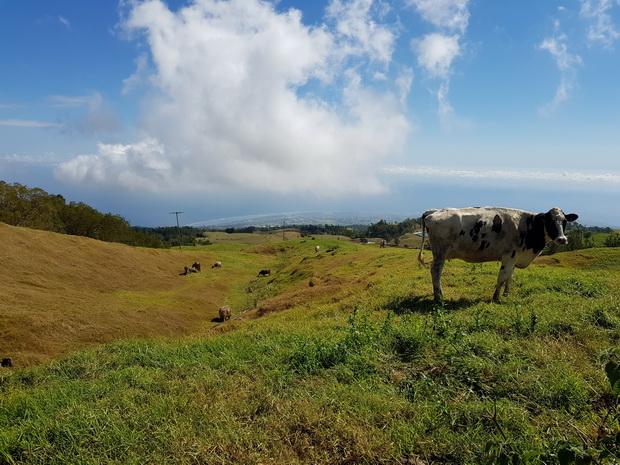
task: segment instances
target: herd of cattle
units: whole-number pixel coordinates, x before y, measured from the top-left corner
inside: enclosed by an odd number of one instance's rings
[[[225,322],[231,318],[232,311],[230,306],[226,305],[219,308],[218,310],[219,322]],[[200,262],[195,262],[191,265],[184,266],[183,271],[180,275],[187,275],[193,273],[200,273],[202,268]],[[257,277],[262,277],[271,276],[271,269],[261,269],[258,273]],[[222,261],[217,261],[210,267],[213,269],[222,269]],[[319,245],[314,249],[317,253],[319,250]],[[5,366],[3,361],[3,366]]]
[[[559,208],[555,207],[544,213],[533,213],[516,209],[496,207],[472,207],[470,208],[450,208],[426,210],[422,216],[422,242],[418,256],[419,265],[424,265],[423,254],[427,234],[433,258],[430,268],[434,299],[440,302],[443,298],[441,276],[446,260],[456,258],[472,263],[500,261],[501,264],[493,296],[493,301],[499,301],[503,289],[503,296],[508,296],[516,268],[527,268],[536,257],[540,255],[548,242],[553,241],[562,246],[568,242],[565,232],[567,223],[575,221],[579,216],[573,213],[567,215]],[[230,319],[231,309],[227,305],[219,309],[220,322]],[[184,275],[201,271],[200,262],[184,268]],[[256,277],[271,276],[271,269],[261,269]],[[211,268],[222,268],[222,261],[216,261]],[[315,245],[315,253],[320,252],[320,245]],[[386,242],[382,241],[381,248],[386,247]]]
[[[448,208],[425,211],[422,216],[422,242],[418,256],[418,263],[424,266],[423,254],[427,234],[433,258],[430,268],[434,298],[438,302],[444,298],[441,283],[442,272],[446,260],[456,258],[472,263],[500,261],[501,265],[492,299],[498,302],[503,288],[503,296],[508,296],[513,278],[515,268],[526,268],[541,254],[547,243],[553,241],[561,245],[567,244],[568,240],[565,234],[566,223],[578,220],[578,215],[573,213],[566,214],[559,208],[555,207],[544,213],[533,213],[516,209],[494,207]],[[231,319],[232,309],[226,305],[218,309],[219,320],[223,322]],[[201,265],[198,261],[189,266],[185,266],[181,275],[201,272]],[[13,367],[13,361],[10,357],[1,358],[1,367],[8,368]],[[258,272],[257,277],[271,276],[271,269],[262,269]],[[222,261],[217,261],[210,267],[217,269],[222,268]],[[316,254],[320,251],[320,245],[315,247]],[[386,247],[384,241],[381,246]]]

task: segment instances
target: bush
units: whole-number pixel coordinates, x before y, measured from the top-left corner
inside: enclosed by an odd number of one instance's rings
[[[607,247],[620,247],[620,234],[618,233],[615,233],[611,234],[605,239],[604,244]]]

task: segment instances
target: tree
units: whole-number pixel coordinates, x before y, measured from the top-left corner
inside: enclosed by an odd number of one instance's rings
[[[606,237],[604,244],[607,247],[620,247],[620,234],[618,233],[613,233]]]
[[[88,237],[109,242],[119,242],[134,245],[153,247],[165,247],[165,243],[158,237],[151,237],[141,232],[135,231],[125,219],[119,216],[108,213],[104,214],[81,202],[73,202],[66,204],[65,199],[59,195],[52,195],[39,188],[32,189],[18,183],[10,185],[0,180],[0,221],[11,225]]]

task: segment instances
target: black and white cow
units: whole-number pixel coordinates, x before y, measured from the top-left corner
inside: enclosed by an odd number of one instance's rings
[[[423,264],[424,235],[427,230],[433,257],[431,271],[435,301],[440,301],[443,297],[441,282],[441,275],[446,259],[456,258],[473,263],[501,261],[501,265],[493,299],[498,302],[502,286],[504,287],[503,296],[508,295],[515,268],[526,268],[542,251],[548,241],[554,241],[562,246],[568,242],[564,232],[567,222],[575,221],[579,216],[573,213],[565,215],[561,209],[553,208],[546,213],[537,214],[515,209],[495,207],[430,210],[423,213],[422,245],[417,260]]]

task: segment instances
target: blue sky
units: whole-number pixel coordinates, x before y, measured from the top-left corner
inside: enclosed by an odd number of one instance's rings
[[[36,187],[126,218],[134,225],[175,225],[174,211],[183,211],[182,224],[232,216],[297,211],[391,212],[414,216],[429,208],[493,205],[543,212],[554,206],[579,214],[581,224],[620,226],[620,0],[590,0],[497,2],[488,0],[289,0],[273,1],[243,0],[148,1],[4,0],[0,2],[0,180]]]

